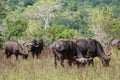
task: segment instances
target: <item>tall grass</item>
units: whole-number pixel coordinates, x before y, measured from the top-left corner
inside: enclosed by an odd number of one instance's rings
[[[67,64],[65,62],[65,68],[62,68],[58,61],[58,67],[56,68],[54,67],[53,58],[53,57],[49,55],[50,56],[46,55],[49,54],[49,51],[42,54],[47,54],[45,55],[41,55],[43,56],[39,59],[32,59],[31,57],[27,60],[22,60],[20,57],[18,61],[17,62],[14,58],[14,56],[11,57],[11,59],[7,59],[3,56],[5,55],[0,55],[1,56],[0,59],[0,80],[120,80],[120,52],[115,50],[112,54],[111,57],[110,66],[108,67],[103,67],[100,60],[97,58],[95,58],[95,66],[87,66],[84,68],[79,68],[78,70],[77,66],[73,65],[72,68],[69,68]]]

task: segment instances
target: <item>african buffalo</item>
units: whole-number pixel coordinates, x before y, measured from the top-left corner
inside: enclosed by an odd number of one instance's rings
[[[64,67],[64,60],[67,59],[68,61],[69,66],[71,67],[72,66],[72,62],[73,64],[75,60],[75,63],[77,60],[77,64],[86,63],[87,59],[86,61],[86,58],[84,58],[83,59],[82,54],[79,53],[79,55],[76,54],[79,52],[78,49],[77,44],[71,40],[67,39],[60,39],[56,41],[50,46],[50,47],[53,53],[54,57],[54,63],[56,68],[57,66],[57,60],[59,60],[61,64],[62,67]]]
[[[40,40],[33,39],[32,42],[32,43],[29,48],[29,50],[32,54],[33,58],[34,58],[35,54],[37,58],[39,58],[39,54],[40,55],[42,50],[43,50],[44,43],[42,39]]]
[[[82,53],[83,57],[90,59],[90,58],[92,59],[88,62],[89,66],[90,64],[94,65],[93,58],[98,57],[101,59],[103,66],[109,66],[109,63],[110,59],[109,55],[106,55],[102,46],[97,40],[93,39],[86,39],[88,40],[83,39],[79,39],[75,41],[78,45],[79,47],[80,52]]]
[[[118,41],[117,44],[117,49],[120,50],[120,41]]]
[[[17,60],[18,58],[19,54],[20,55],[24,58],[22,59],[27,59],[28,55],[23,52],[23,49],[20,44],[16,41],[6,41],[5,44],[5,54],[7,58],[11,57],[12,54],[15,54]]]
[[[18,40],[18,43],[22,46],[23,50],[26,54],[29,54],[29,47],[32,43],[27,42],[20,40]]]

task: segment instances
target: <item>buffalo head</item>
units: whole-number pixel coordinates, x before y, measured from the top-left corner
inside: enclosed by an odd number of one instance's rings
[[[109,56],[104,56],[106,57],[102,57],[102,60],[101,58],[103,66],[107,67],[108,65],[109,67],[109,63],[111,59]]]
[[[44,43],[42,39],[40,40],[33,39],[31,43],[29,45],[29,50],[31,53],[34,59],[35,54],[38,59],[39,55],[39,54],[41,54],[41,52],[43,49]]]

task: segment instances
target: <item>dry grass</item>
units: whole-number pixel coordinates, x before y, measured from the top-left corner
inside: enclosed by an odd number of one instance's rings
[[[75,65],[71,68],[69,68],[65,63],[65,68],[62,68],[59,64],[57,69],[54,67],[53,58],[50,51],[43,51],[42,53],[42,57],[39,59],[33,59],[32,60],[31,55],[28,60],[23,60],[22,61],[21,56],[17,62],[15,59],[13,55],[11,58],[12,59],[6,59],[3,54],[3,51],[1,51],[0,60],[0,80],[119,80],[120,78],[120,74],[119,70],[120,66],[120,52],[116,50],[114,50],[111,56],[112,60],[111,58],[110,66],[106,68],[102,66],[101,61],[97,58],[95,58],[95,66],[87,66],[84,68],[78,69]]]

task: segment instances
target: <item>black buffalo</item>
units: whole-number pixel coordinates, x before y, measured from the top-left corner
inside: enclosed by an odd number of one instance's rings
[[[17,42],[19,41],[9,41],[5,42],[5,54],[7,58],[11,57],[12,54],[15,54],[16,58],[17,60],[19,55],[20,55],[24,58],[22,59],[27,59],[28,55],[24,53],[22,46]]]
[[[30,45],[29,50],[32,54],[33,58],[36,56],[38,58],[39,58],[39,54],[40,55],[42,50],[43,50],[44,43],[42,39],[40,40],[38,40],[34,39],[33,41],[32,39],[32,44]]]
[[[109,55],[106,55],[102,46],[97,40],[93,39],[89,39],[87,40],[83,39],[79,39],[79,40],[74,41],[78,44],[80,52],[82,53],[83,57],[90,59],[90,58],[92,59],[88,62],[89,66],[90,64],[94,65],[93,59],[96,57],[99,57],[102,62],[103,66],[109,66],[109,63],[110,59]]]
[[[117,49],[120,50],[120,41],[118,41],[117,44]]]
[[[76,54],[80,51],[78,51],[78,47],[76,43],[71,40],[67,39],[60,39],[56,41],[50,46],[50,47],[53,53],[54,57],[54,63],[56,68],[57,66],[57,60],[59,60],[62,67],[64,67],[64,60],[67,59],[68,61],[69,66],[71,67],[73,65],[71,64],[77,61],[77,65],[79,61],[81,63],[86,63],[87,61],[87,59],[85,58],[83,58],[82,54],[79,53],[79,55]],[[77,59],[76,57],[77,55]]]

